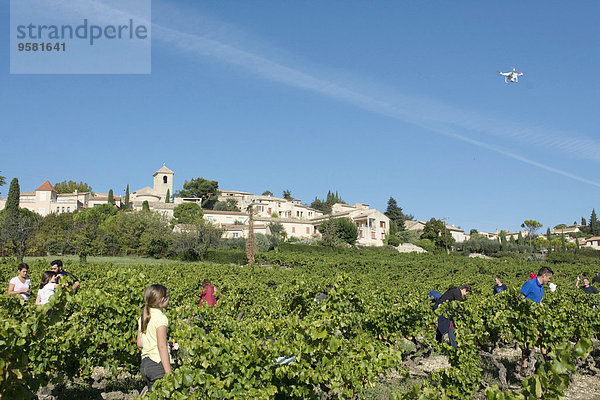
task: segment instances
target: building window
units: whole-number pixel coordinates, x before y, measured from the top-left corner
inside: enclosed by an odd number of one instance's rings
[[[364,237],[363,232],[363,230],[361,230],[359,231],[360,235],[359,234],[360,238],[363,238]]]
[[[63,206],[62,208],[62,212],[64,213],[65,212],[65,208]]]
[[[380,221],[380,227],[385,229],[385,221]]]
[[[56,210],[57,213],[61,212],[60,211],[60,207],[57,207]]]
[[[233,221],[232,217],[226,217],[226,222],[230,224],[234,222]]]
[[[371,237],[372,239],[376,239],[376,234],[373,230],[373,232],[371,232]]]
[[[308,227],[306,227],[306,234],[310,234],[310,228]]]
[[[384,240],[385,238],[385,233],[382,232],[381,235],[381,239]]]
[[[167,182],[168,181],[167,176],[163,176],[163,183],[166,184]]]
[[[67,207],[67,212],[70,212],[70,207]]]
[[[295,233],[295,227],[292,227],[292,233]]]
[[[237,232],[233,232],[232,234],[232,238],[238,238],[239,237]]]

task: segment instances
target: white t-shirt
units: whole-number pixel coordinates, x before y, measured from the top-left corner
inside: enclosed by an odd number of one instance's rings
[[[49,302],[49,298],[56,292],[56,283],[51,282],[46,284],[43,288],[38,291],[38,295],[40,296],[40,300],[42,305],[47,303]]]
[[[19,277],[15,277],[11,279],[9,283],[14,285],[14,291],[18,291],[26,289],[30,289],[31,282],[29,278],[26,278],[26,280],[24,284],[19,278]],[[26,300],[24,301],[28,301],[29,296],[28,295],[24,293],[20,293],[20,295]]]

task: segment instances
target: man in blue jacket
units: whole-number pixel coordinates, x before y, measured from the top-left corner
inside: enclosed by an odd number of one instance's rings
[[[549,284],[554,271],[548,267],[543,267],[538,271],[537,277],[525,282],[520,290],[524,297],[524,298],[535,302],[543,306],[542,301],[544,293],[544,284]],[[524,377],[528,366],[528,360],[531,353],[531,349],[523,349],[523,352],[521,360],[521,368],[520,375]],[[542,349],[542,353],[545,354],[545,349]]]

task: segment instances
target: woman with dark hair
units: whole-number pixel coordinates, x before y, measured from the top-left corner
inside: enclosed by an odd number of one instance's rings
[[[55,272],[51,271],[45,271],[42,276],[40,285],[40,289],[37,296],[35,303],[37,305],[43,305],[49,302],[50,297],[55,294],[57,283],[58,276]]]
[[[27,276],[29,267],[26,263],[22,263],[18,265],[18,275],[10,280],[7,293],[10,295],[21,295],[25,301],[28,301],[31,290],[30,291],[31,281]]]

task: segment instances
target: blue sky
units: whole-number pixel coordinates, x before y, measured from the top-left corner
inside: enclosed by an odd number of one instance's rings
[[[122,193],[128,183],[132,191],[152,184],[152,174],[164,163],[175,172],[175,189],[194,176],[218,180],[220,188],[260,193],[268,189],[278,195],[287,188],[306,204],[334,189],[349,203],[362,202],[384,211],[390,196],[417,219],[442,218],[466,230],[518,229],[524,219],[538,219],[546,227],[590,217],[592,207],[600,208],[600,144],[598,107],[600,103],[598,2],[581,1],[568,8],[563,1],[489,2],[295,1],[154,1],[152,7],[152,74],[144,75],[9,75],[9,1],[0,0],[0,133],[0,172],[9,179],[18,176],[22,190],[32,190],[45,181],[84,180],[96,191]],[[515,67],[526,74],[517,85],[506,86],[496,71]]]

